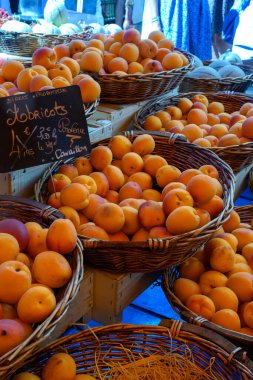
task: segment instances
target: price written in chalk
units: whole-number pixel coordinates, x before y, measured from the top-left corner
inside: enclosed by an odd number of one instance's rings
[[[2,148],[0,151],[0,171],[5,172],[20,169],[86,154],[90,152],[90,142],[79,86],[72,86],[57,89],[16,95],[0,99],[0,136],[2,144]]]

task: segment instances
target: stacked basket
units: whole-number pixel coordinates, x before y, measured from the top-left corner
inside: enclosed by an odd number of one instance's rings
[[[44,342],[48,338],[55,328],[60,322],[62,317],[68,309],[69,304],[75,297],[79,288],[80,282],[83,276],[83,270],[82,251],[79,240],[78,243],[69,260],[73,271],[72,277],[68,284],[57,294],[57,304],[55,309],[51,315],[43,322],[34,326],[34,331],[24,342],[7,353],[1,356],[0,363],[0,378],[2,379],[4,374],[8,373],[13,366],[20,365],[21,362],[33,352],[36,347]],[[29,221],[37,222],[44,227],[47,227],[55,220],[64,216],[56,210],[48,206],[43,205],[31,200],[10,196],[0,196],[0,219],[11,218],[17,219],[25,223]]]
[[[181,141],[180,137],[172,135],[168,138],[164,136],[149,132],[153,137],[155,141],[155,149],[154,153],[159,155],[166,159],[172,165],[176,165],[181,171],[190,168],[198,168],[203,165],[208,164],[214,165],[218,170],[221,183],[223,187],[223,193],[224,209],[217,217],[207,224],[200,228],[191,232],[165,239],[150,239],[143,241],[118,242],[89,239],[80,236],[84,249],[84,258],[88,263],[104,270],[121,273],[134,272],[148,272],[157,271],[182,262],[194,254],[195,250],[201,245],[207,241],[211,234],[219,228],[228,217],[233,207],[234,181],[234,177],[231,168],[217,156],[212,152],[194,145]],[[63,163],[69,163],[74,161],[72,160],[62,162],[57,162],[49,168],[35,186],[35,195],[37,200],[46,204],[49,195],[47,187],[47,183],[49,179]],[[137,136],[143,134],[143,132],[133,131],[124,133],[131,141]],[[105,139],[94,145],[92,147],[99,145],[108,145],[109,139]]]
[[[157,358],[161,360],[171,357],[184,358],[184,362],[189,358],[201,372],[205,379],[227,379],[231,380],[240,379],[248,380],[253,378],[253,364],[247,357],[245,352],[217,334],[209,332],[203,328],[169,320],[164,322],[164,326],[131,325],[123,324],[88,329],[74,335],[64,337],[38,350],[28,359],[23,362],[22,368],[15,366],[8,375],[16,374],[26,371],[40,376],[46,361],[56,353],[68,353],[75,361],[77,374],[91,375],[95,378],[111,378],[109,368],[117,366],[121,369],[133,366],[132,377],[119,376],[116,378],[143,379],[144,371],[150,368]],[[173,364],[171,368],[167,366],[166,376],[173,372]],[[166,377],[157,374],[156,379],[165,380]],[[7,375],[2,380],[11,379]],[[184,373],[183,367],[179,372]],[[148,361],[149,365],[143,365]]]
[[[226,329],[211,322],[199,316],[187,308],[176,296],[173,291],[173,288],[175,280],[180,277],[178,268],[174,267],[169,269],[163,273],[162,287],[165,294],[169,302],[175,311],[185,320],[193,324],[204,327],[223,336],[244,348],[248,351],[252,358],[253,337],[249,335],[244,334],[234,331]],[[250,223],[253,218],[253,206],[251,205],[249,206],[235,207],[235,210],[239,213],[240,217],[242,223]]]
[[[249,142],[243,144],[224,147],[213,147],[207,148],[215,153],[231,167],[234,173],[238,172],[253,163],[253,142]],[[181,93],[174,96],[168,95],[164,96],[158,101],[150,102],[137,112],[135,116],[134,125],[136,129],[144,130],[144,122],[145,118],[169,107],[177,104],[179,99],[184,97],[189,98],[199,93]],[[225,107],[225,112],[231,113],[239,110],[242,105],[247,102],[253,103],[253,97],[247,95],[236,93],[232,94],[228,94],[224,92],[216,93],[208,93],[203,94],[212,102],[222,102]]]

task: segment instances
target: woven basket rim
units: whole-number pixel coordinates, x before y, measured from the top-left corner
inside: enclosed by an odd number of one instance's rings
[[[240,344],[251,345],[253,344],[253,337],[242,333],[230,330],[215,324],[200,316],[186,307],[176,296],[171,289],[168,280],[168,272],[172,271],[172,268],[168,268],[167,270],[163,272],[162,281],[162,288],[168,300],[174,311],[178,314],[185,320],[195,325],[202,326],[220,334],[225,336],[226,338],[238,341]],[[253,217],[253,205],[249,205],[245,206],[238,206],[234,208],[236,212],[241,212],[248,211],[252,212],[252,219]]]
[[[41,323],[37,323],[31,335],[22,343],[1,356],[0,374],[8,369],[30,354],[38,344],[41,344],[52,332],[60,320],[67,310],[71,301],[74,300],[79,288],[84,272],[82,250],[82,245],[79,239],[78,239],[76,247],[73,252],[73,256],[75,261],[75,268],[72,267],[73,272],[72,277],[68,284],[65,285],[64,294],[62,298],[57,301],[56,307],[47,319]],[[57,210],[50,206],[41,204],[34,200],[8,195],[0,195],[0,207],[7,208],[5,209],[16,207],[26,207],[26,212],[30,214],[35,212],[35,209],[39,213],[38,217],[42,224],[50,225],[55,220],[59,218],[65,218],[64,215]]]
[[[44,33],[26,32],[7,31],[3,30],[0,29],[0,34],[4,36],[10,34],[8,35],[22,36],[20,35],[27,37],[29,36],[34,37],[57,38],[67,38],[84,34],[85,32],[90,33],[92,32],[91,27],[77,33],[67,34],[58,34]]]
[[[168,338],[168,345],[175,347],[173,340],[179,342],[178,346],[183,343],[194,345],[207,351],[209,356],[218,356],[226,367],[230,365],[243,372],[247,379],[253,378],[253,363],[242,349],[235,346],[234,344],[215,333],[210,334],[207,330],[201,327],[192,325],[176,320],[164,320],[159,326],[126,324],[119,323],[100,327],[89,328],[77,333],[60,338],[35,351],[31,357],[25,361],[26,368],[30,366],[36,361],[37,362],[54,353],[64,351],[64,345],[70,348],[71,344],[73,348],[87,341],[96,339],[99,343],[99,337],[104,338],[110,343],[110,336],[113,336],[112,345],[115,340],[122,338],[122,334],[127,336],[140,336],[140,339],[148,343],[150,337],[153,343],[156,338],[159,344],[159,337]],[[15,367],[12,371],[12,373],[22,368]],[[135,347],[132,345],[131,351],[135,352]],[[82,372],[86,368],[81,368]],[[91,344],[93,351],[95,350]]]

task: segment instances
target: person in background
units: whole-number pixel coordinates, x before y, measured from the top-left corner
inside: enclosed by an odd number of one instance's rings
[[[153,30],[161,29],[166,37],[172,40],[177,48],[190,52],[203,60],[210,60],[212,55],[211,42],[211,18],[208,0],[146,0],[145,2],[144,13],[148,14],[147,22],[144,15],[143,20],[143,31],[145,36]]]
[[[242,60],[252,60],[253,56],[253,21],[252,23],[253,17],[253,0],[241,0],[240,8],[239,9],[239,14],[238,25],[236,29],[234,37],[233,42],[232,52],[238,54]]]
[[[225,52],[229,47],[229,42],[224,40],[222,37],[222,33],[224,21],[234,3],[234,0],[209,0],[212,22],[212,41],[214,52],[217,59],[220,54],[221,54]]]
[[[19,12],[19,0],[10,0],[10,5],[11,13],[14,14],[18,14]]]
[[[86,24],[97,23],[101,25],[104,25],[104,20],[102,12],[102,9],[101,0],[90,0],[88,1],[84,1],[83,4],[83,8],[82,12],[84,15],[84,20]]]
[[[141,32],[142,28],[143,13],[145,0],[119,0],[117,1],[116,10],[116,23],[120,25],[121,26],[123,26],[123,29],[135,28]],[[121,25],[118,23],[122,20],[120,20],[120,14],[121,16],[120,9],[121,11],[123,7],[124,9],[124,20]]]

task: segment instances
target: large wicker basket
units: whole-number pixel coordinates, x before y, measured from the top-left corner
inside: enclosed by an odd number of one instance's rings
[[[92,34],[92,28],[88,28],[82,32],[76,34],[68,35],[38,34],[40,33],[25,33],[11,32],[0,30],[0,44],[2,53],[13,55],[28,57],[31,57],[33,53],[37,48],[46,46],[52,48],[56,45],[70,42],[73,39],[78,39],[89,40]]]
[[[125,103],[134,103],[138,101],[148,100],[169,92],[178,87],[186,73],[192,69],[194,61],[193,55],[187,52],[183,52],[189,61],[188,65],[181,68],[161,72],[142,74],[130,74],[122,76],[111,74],[99,75],[97,79],[101,87],[101,101],[105,102],[122,104]]]
[[[221,91],[234,92],[241,92],[241,93],[245,92],[252,83],[253,79],[253,67],[248,65],[240,64],[235,65],[240,68],[244,71],[245,75],[244,77],[233,78],[205,79],[200,79],[188,77],[186,76],[181,83],[179,90],[181,92],[193,92],[197,91],[202,92],[217,92]]]
[[[119,242],[96,240],[81,238],[84,248],[84,258],[88,263],[104,270],[115,272],[150,272],[160,270],[182,262],[187,258],[193,255],[195,250],[203,243],[207,241],[210,236],[226,219],[232,210],[233,204],[234,182],[234,176],[230,167],[212,152],[185,142],[181,141],[179,136],[173,135],[169,138],[150,132],[153,135],[156,145],[154,153],[160,155],[166,159],[170,164],[175,165],[181,170],[189,168],[198,168],[205,164],[213,164],[219,172],[220,178],[224,191],[223,199],[225,205],[224,209],[219,216],[203,227],[191,232],[182,235],[178,235],[168,239],[150,239],[140,242]],[[35,186],[35,195],[37,200],[46,204],[48,197],[47,182],[50,177],[64,162],[56,162],[44,174]],[[131,141],[143,132],[132,131],[124,133]],[[110,139],[105,139],[94,145],[107,145]]]
[[[215,153],[222,159],[229,164],[235,173],[252,164],[253,160],[253,141],[244,144],[225,147],[211,147],[207,150],[211,150]],[[180,98],[186,97],[189,98],[193,97],[196,93],[181,93],[173,96],[167,95],[163,97],[158,101],[150,102],[137,112],[135,116],[134,123],[135,128],[143,130],[144,121],[147,116],[153,115],[159,111],[161,111],[172,105],[176,105]],[[239,93],[229,94],[222,92],[218,93],[203,93],[210,101],[215,101],[222,102],[225,107],[225,112],[231,113],[240,109],[241,106],[246,102],[253,102],[253,97]]]
[[[253,194],[253,168],[252,168],[249,173],[249,178],[248,182],[251,193]]]
[[[179,355],[189,354],[194,362],[199,368],[204,369],[211,365],[210,378],[222,380],[253,379],[253,364],[241,349],[217,334],[200,327],[194,326],[173,320],[166,320],[162,322],[163,326],[158,326],[118,324],[84,330],[79,333],[61,338],[37,351],[28,359],[24,361],[22,368],[13,368],[2,380],[9,380],[11,375],[26,371],[40,376],[46,361],[54,354],[64,352],[70,354],[77,364],[77,374],[86,374],[100,379],[111,378],[107,375],[109,367],[108,363],[123,366],[140,359],[144,359],[153,355],[168,355],[172,352]],[[133,375],[132,380],[141,378]]]
[[[175,311],[185,320],[193,324],[204,327],[214,332],[216,332],[229,339],[237,344],[241,345],[246,347],[252,358],[253,352],[253,337],[251,336],[223,328],[201,317],[194,313],[190,310],[177,298],[173,292],[173,286],[176,279],[179,278],[179,272],[177,267],[172,268],[163,273],[162,286],[164,292],[169,302]],[[249,206],[235,207],[235,210],[239,213],[242,223],[249,223],[253,218],[253,205]]]
[[[21,344],[7,353],[1,356],[0,361],[0,378],[2,379],[3,374],[8,372],[12,367],[22,362],[28,356],[49,336],[60,321],[63,315],[67,312],[69,304],[75,297],[79,288],[80,282],[83,276],[83,268],[82,247],[79,240],[76,248],[69,259],[73,273],[72,278],[68,284],[56,294],[57,300],[57,305],[53,313],[43,322],[34,326],[34,330],[31,336]],[[23,222],[33,221],[38,223],[45,227],[47,227],[56,219],[63,217],[61,213],[49,206],[43,205],[31,200],[10,196],[6,196],[0,195],[0,220],[7,218],[15,218]]]

